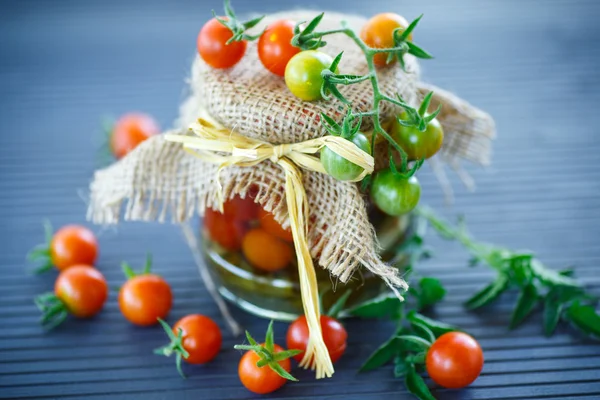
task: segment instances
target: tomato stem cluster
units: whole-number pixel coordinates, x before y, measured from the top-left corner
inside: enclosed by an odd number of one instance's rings
[[[27,260],[41,264],[34,270],[34,274],[40,274],[48,271],[53,268],[53,264],[51,258],[51,244],[53,233],[53,229],[50,221],[46,219],[43,222],[45,242],[34,247],[27,255]]]
[[[151,273],[152,261],[152,255],[148,252],[147,255],[143,270],[140,272],[135,272],[128,262],[123,261],[121,265],[123,272],[127,279],[131,279],[137,276],[143,275],[147,275]]]
[[[170,343],[154,350],[154,353],[158,355],[163,355],[168,357],[175,353],[176,357],[176,364],[177,370],[184,379],[186,377],[182,370],[182,358],[186,360],[189,356],[188,351],[184,349],[183,342],[183,332],[181,328],[178,329],[177,335],[174,334],[172,329],[165,321],[158,317],[158,321],[161,325],[167,334],[170,340]]]
[[[55,293],[49,292],[37,296],[34,300],[35,304],[42,313],[42,316],[40,320],[41,325],[47,330],[51,330],[62,323],[68,315],[68,311],[65,304],[63,302]]]

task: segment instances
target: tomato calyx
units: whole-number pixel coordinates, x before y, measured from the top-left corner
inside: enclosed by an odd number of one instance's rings
[[[224,0],[224,9],[226,17],[224,18],[217,16],[214,10],[212,12],[215,19],[232,32],[232,37],[225,44],[229,44],[236,41],[242,41],[247,40],[252,41],[257,39],[262,35],[262,31],[256,35],[250,35],[245,32],[254,27],[261,22],[265,15],[243,22],[242,22],[237,18],[229,0]]]
[[[41,324],[45,330],[49,330],[53,329],[62,323],[68,315],[68,310],[64,302],[53,292],[48,292],[38,296],[34,299],[34,303],[42,313],[40,321]]]
[[[189,352],[183,347],[183,331],[180,327],[176,336],[172,329],[165,321],[158,317],[158,321],[165,331],[171,342],[154,350],[154,354],[161,355],[168,357],[175,353],[176,357],[176,369],[184,380],[186,377],[182,370],[182,359],[187,359],[189,356]]]
[[[417,127],[422,133],[427,129],[427,125],[434,119],[436,118],[441,111],[441,103],[434,112],[429,114],[427,113],[430,105],[433,94],[433,92],[429,92],[423,99],[417,111],[413,108],[407,109],[403,113],[396,117],[397,122],[404,127]],[[406,115],[406,119],[401,118]]]
[[[39,263],[38,267],[32,272],[35,274],[40,274],[48,271],[52,269],[53,265],[51,257],[51,244],[53,233],[53,229],[50,221],[46,219],[43,222],[44,231],[45,243],[40,244],[31,249],[27,255],[27,259],[32,262]]]
[[[150,274],[151,272],[152,261],[152,257],[150,253],[148,253],[146,259],[143,270],[140,272],[135,272],[131,266],[125,261],[121,264],[123,272],[127,279],[131,279],[137,276],[146,275]]]
[[[234,346],[234,349],[240,350],[253,351],[260,357],[256,364],[257,367],[262,368],[267,366],[281,377],[288,380],[295,381],[299,381],[283,368],[279,363],[281,361],[292,357],[303,352],[300,350],[293,349],[275,353],[275,347],[273,335],[273,321],[271,321],[266,332],[264,345],[258,344],[248,331],[246,331],[246,338],[250,344],[248,345],[243,344]]]

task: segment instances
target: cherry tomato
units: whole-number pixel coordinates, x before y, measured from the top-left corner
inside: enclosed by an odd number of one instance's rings
[[[393,35],[394,30],[398,28],[406,28],[410,24],[402,16],[392,13],[381,13],[368,20],[361,30],[360,37],[370,48],[390,48],[395,46]],[[379,53],[374,56],[374,61],[375,65],[382,66],[389,65],[386,63],[388,55],[387,53]],[[410,34],[407,39],[412,42],[412,34]],[[391,64],[395,63],[395,60],[389,63]]]
[[[328,174],[336,179],[344,181],[352,180],[358,177],[363,172],[363,168],[349,161],[326,147],[321,150],[321,162]],[[369,141],[362,133],[356,133],[351,140],[355,145],[365,152],[370,154],[371,148]]]
[[[293,236],[289,228],[285,229],[276,221],[273,214],[261,208],[260,207],[258,214],[258,219],[262,228],[267,232],[275,236],[288,242],[293,242]]]
[[[188,358],[184,359],[191,364],[199,364],[206,363],[214,359],[221,349],[222,337],[220,329],[216,323],[210,318],[199,314],[194,314],[183,317],[172,328],[174,334],[178,335],[180,328],[182,331],[183,343],[183,347],[189,354]]]
[[[68,312],[77,317],[84,318],[90,317],[98,313],[102,308],[107,298],[108,292],[108,286],[103,276],[99,271],[88,265],[74,265],[61,272],[55,283],[55,295],[62,301]]]
[[[120,310],[124,317],[133,324],[141,326],[148,326],[156,324],[158,318],[164,319],[170,311],[172,304],[172,293],[169,284],[162,278],[154,274],[142,274],[129,279],[120,289],[118,297]]]
[[[483,367],[484,359],[482,349],[476,340],[469,335],[461,332],[449,332],[439,337],[432,345],[428,351],[426,358],[426,368],[429,375],[436,383],[446,388],[462,388],[472,383],[479,375]]]
[[[214,68],[221,69],[230,68],[239,62],[245,53],[247,45],[246,41],[235,41],[227,44],[227,42],[233,35],[230,29],[220,23],[217,19],[213,18],[206,23],[202,28],[197,39],[197,48],[200,55],[207,64]],[[224,16],[222,19],[226,19]]]
[[[423,158],[428,159],[437,153],[440,149],[443,143],[444,133],[441,125],[437,119],[432,119],[424,132],[419,131],[416,127],[409,127],[403,126],[395,120],[391,130],[391,136],[406,152],[410,160],[418,160]]]
[[[256,268],[265,271],[272,272],[280,270],[288,266],[292,260],[293,252],[289,244],[260,228],[256,228],[249,231],[245,236],[242,243],[242,250],[247,260]]]
[[[98,246],[96,238],[92,231],[85,227],[77,225],[68,225],[61,228],[54,234],[50,243],[50,256],[52,264],[60,271],[77,264],[93,265],[96,260],[98,252]]]
[[[378,172],[373,180],[371,190],[371,197],[377,207],[387,214],[394,216],[399,216],[407,213],[414,209],[419,202],[421,190],[420,185],[416,177],[412,177],[407,179],[395,175],[391,169],[386,169]]]
[[[259,211],[262,208],[249,196],[243,199],[239,196],[236,196],[229,200],[225,201],[223,205],[224,211],[224,215],[237,220],[247,222],[256,219]]]
[[[258,54],[262,63],[268,70],[277,75],[284,76],[287,64],[292,57],[300,51],[299,48],[292,46],[291,41],[294,35],[294,30],[295,22],[290,20],[279,20],[270,25],[261,36],[258,42]]]
[[[142,142],[154,135],[160,133],[160,128],[154,119],[150,115],[139,113],[131,113],[122,116],[115,124],[110,136],[110,146],[115,158],[119,159],[125,156]]]
[[[336,362],[342,356],[346,349],[347,332],[341,323],[332,317],[322,315],[320,318],[322,332],[324,342],[327,348],[332,362]],[[287,333],[287,347],[290,349],[297,349],[305,351],[308,343],[309,333],[306,317],[302,315],[289,326]],[[303,359],[303,353],[293,356],[299,362]]]
[[[259,394],[265,394],[273,392],[283,386],[287,380],[276,373],[269,366],[259,367],[255,364],[261,359],[254,351],[247,351],[241,358],[238,368],[238,373],[240,380],[245,387],[252,392]],[[278,362],[283,369],[288,372],[292,369],[290,359],[285,359]],[[285,350],[275,343],[273,353],[278,353]]]
[[[331,66],[333,59],[328,55],[319,51],[313,50],[307,50],[297,54],[290,59],[285,70],[285,81],[288,88],[295,96],[302,100],[311,101],[321,99],[321,88],[323,81],[320,73]]]
[[[247,229],[244,222],[236,220],[217,211],[207,208],[204,216],[203,223],[210,238],[212,240],[227,250],[234,251],[241,249],[242,239]]]

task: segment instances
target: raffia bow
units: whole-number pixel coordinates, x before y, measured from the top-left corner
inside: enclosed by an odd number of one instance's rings
[[[308,246],[306,218],[309,214],[306,194],[302,181],[302,169],[326,173],[318,157],[313,156],[325,147],[362,168],[363,172],[353,181],[360,181],[374,170],[374,158],[346,139],[335,136],[326,136],[297,143],[276,145],[266,142],[246,137],[224,128],[215,121],[210,121],[206,118],[202,118],[190,126],[190,130],[196,136],[167,134],[164,138],[169,141],[182,143],[185,150],[207,162],[218,164],[217,179],[217,197],[222,212],[223,202],[222,188],[218,176],[220,170],[230,165],[252,166],[268,160],[282,167],[285,173],[285,193],[290,225],[297,257],[302,302],[309,330],[309,340],[300,367],[315,369],[317,379],[332,376],[334,369],[322,336],[316,274]]]

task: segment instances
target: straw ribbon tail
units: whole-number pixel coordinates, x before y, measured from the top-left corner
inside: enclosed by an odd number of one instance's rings
[[[285,190],[290,224],[297,256],[299,277],[303,307],[309,330],[309,338],[306,350],[300,366],[306,368],[316,369],[316,379],[333,376],[334,371],[333,365],[323,339],[320,321],[320,316],[317,279],[312,259],[309,251],[307,239],[307,227],[305,223],[308,212],[308,206],[306,194],[303,185],[301,172],[292,162],[285,158],[280,158],[277,163],[284,169],[286,180]]]

